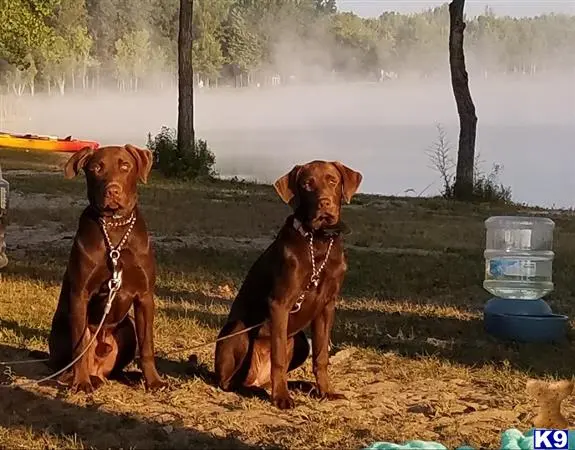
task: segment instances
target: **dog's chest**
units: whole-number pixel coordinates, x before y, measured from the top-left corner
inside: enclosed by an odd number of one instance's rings
[[[106,323],[114,322],[120,319],[125,315],[132,305],[134,300],[137,296],[149,291],[150,285],[153,281],[144,267],[135,263],[134,258],[122,258],[118,267],[120,274],[120,286],[113,298],[109,316],[106,321]],[[88,309],[89,317],[93,320],[99,321],[103,313],[105,307],[110,298],[110,287],[109,283],[112,278],[112,273],[107,264],[102,263],[93,279],[93,294],[90,300]]]
[[[334,301],[339,292],[340,283],[339,279],[330,274],[321,278],[317,286],[312,285],[309,289],[303,291],[300,295],[298,301],[290,313],[289,322],[288,326],[290,333],[294,333],[305,327],[315,319],[318,315],[322,313],[328,302]]]

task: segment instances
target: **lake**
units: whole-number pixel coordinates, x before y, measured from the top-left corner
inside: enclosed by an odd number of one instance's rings
[[[441,186],[439,175],[431,167],[425,151],[437,138],[436,122],[443,124],[453,148],[457,148],[458,118],[450,83],[448,79],[436,81],[395,81],[383,83],[236,90],[230,89],[200,90],[196,96],[196,128],[198,137],[207,139],[217,157],[217,170],[223,175],[235,175],[269,182],[286,172],[295,164],[315,159],[339,160],[365,174],[361,192],[397,195],[435,195]],[[550,79],[502,78],[495,80],[471,80],[471,92],[477,109],[478,123],[477,149],[484,163],[482,168],[489,172],[494,162],[503,165],[501,181],[512,188],[514,200],[540,206],[575,207],[575,80],[563,74]],[[23,119],[3,125],[8,131],[63,135],[99,140],[103,144],[131,143],[145,145],[148,132],[156,133],[162,125],[175,126],[177,117],[177,96],[175,92],[118,95],[113,93],[26,98],[19,100]]]

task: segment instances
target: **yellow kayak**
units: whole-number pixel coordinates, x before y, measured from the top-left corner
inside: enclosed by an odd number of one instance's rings
[[[35,150],[55,152],[74,152],[79,151],[87,147],[94,149],[99,148],[99,143],[94,141],[80,140],[73,139],[69,136],[63,139],[51,136],[33,135],[29,134],[21,135],[5,133],[0,133],[0,148],[10,148],[28,150]]]

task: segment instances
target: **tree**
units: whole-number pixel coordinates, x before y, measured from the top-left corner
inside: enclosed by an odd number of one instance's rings
[[[50,47],[45,53],[45,60],[46,66],[45,74],[48,84],[48,90],[50,91],[50,85],[52,80],[56,82],[58,86],[61,95],[65,94],[66,81],[68,76],[74,69],[76,65],[76,61],[74,53],[69,44],[68,40],[61,36],[55,36]]]
[[[34,96],[35,92],[35,80],[38,73],[38,70],[33,56],[29,52],[24,59],[24,63],[23,78],[24,84],[29,86],[31,95]]]
[[[0,57],[12,64],[21,65],[28,54],[48,46],[53,33],[52,29],[46,24],[46,20],[52,13],[58,0],[38,0],[31,2],[23,0],[0,0]]]
[[[192,24],[194,8],[194,0],[180,0],[179,26],[178,43],[178,114],[177,137],[177,147],[179,155],[193,152],[195,147],[194,114],[193,85],[194,75],[192,61],[192,48],[193,28]]]
[[[268,80],[278,73],[285,78],[294,75],[298,80],[324,78],[327,72],[342,78],[374,78],[374,71],[378,77],[402,77],[407,73],[424,77],[443,72],[448,61],[445,57],[450,17],[447,4],[412,14],[385,12],[378,18],[364,18],[336,10],[336,0],[195,0],[192,15],[193,40],[192,55],[196,79],[236,82],[241,87],[246,74],[249,79]],[[61,85],[86,88],[115,83],[122,89],[152,81],[156,87],[166,79],[175,80],[178,72],[178,52],[180,0],[0,0],[0,57],[21,72],[11,72],[10,87],[4,77],[4,90],[32,86],[21,77],[33,58],[36,73],[34,91],[59,78]],[[487,7],[483,13],[467,21],[465,55],[471,75],[477,72],[483,75],[513,73],[519,76],[531,76],[546,72],[572,72],[575,62],[575,16],[551,14],[530,18],[516,18],[497,16]],[[144,70],[132,57],[138,42],[148,56],[139,59],[147,65]],[[118,67],[118,41],[124,53],[123,67]]]
[[[93,64],[90,52],[93,42],[88,32],[88,16],[85,0],[60,0],[48,22],[54,31],[56,42],[51,44],[58,46],[51,56],[55,59],[61,73],[55,75],[59,80],[60,89],[63,94],[67,78],[71,81],[72,89],[76,89],[76,78],[79,73],[82,80],[82,87],[86,85],[86,73],[89,66]],[[46,53],[50,53],[51,49],[49,47]]]
[[[148,31],[145,30],[131,31],[121,38],[115,43],[116,51],[115,59],[119,81],[124,88],[126,80],[128,80],[130,88],[137,92],[139,81],[145,75],[150,59],[150,37]]]
[[[240,9],[238,8],[232,8],[224,26],[223,45],[223,52],[225,59],[233,74],[236,85],[238,77],[248,73],[256,67],[261,58],[261,49],[256,35],[250,31],[247,23]],[[244,84],[240,80],[240,85]]]
[[[465,65],[464,48],[463,50],[465,23],[463,16],[465,0],[454,0],[449,4],[450,23],[449,46],[449,57],[452,85],[460,121],[460,128],[456,176],[454,191],[455,198],[459,200],[470,200],[473,195],[475,150],[476,131],[477,119],[473,102],[469,89],[468,76]]]

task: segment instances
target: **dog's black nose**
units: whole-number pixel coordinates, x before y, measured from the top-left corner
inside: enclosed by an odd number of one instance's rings
[[[119,183],[115,182],[110,182],[106,187],[105,192],[105,196],[108,197],[115,197],[119,196],[122,192],[122,187]]]

